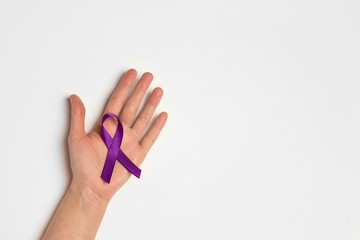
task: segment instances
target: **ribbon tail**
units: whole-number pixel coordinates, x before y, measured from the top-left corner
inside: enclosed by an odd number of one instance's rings
[[[101,176],[102,179],[108,183],[110,183],[110,181],[113,171],[116,160],[116,157],[119,151],[120,151],[120,147],[116,144],[112,144],[107,155],[104,166]]]
[[[141,173],[141,169],[136,166],[120,149],[117,159],[125,168],[135,176],[138,178],[140,178]]]
[[[110,183],[110,181],[112,174],[115,162],[116,161],[109,161],[108,158],[105,162],[103,170],[101,176],[102,179],[108,183]]]

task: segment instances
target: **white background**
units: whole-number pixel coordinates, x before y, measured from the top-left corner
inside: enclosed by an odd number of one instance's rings
[[[129,68],[135,68],[140,75],[148,70],[155,76],[151,89],[160,86],[165,90],[158,112],[166,110],[169,114],[167,125],[142,166],[142,180],[132,177],[111,201],[96,239],[272,239],[277,240],[318,239],[360,239],[360,233],[360,43],[360,1],[281,0],[215,1],[184,0],[180,1],[43,1],[0,1],[0,96],[1,190],[0,219],[1,239],[37,239],[41,237],[50,219],[67,188],[70,176],[66,141],[69,129],[70,107],[68,96],[74,92],[81,97],[86,107],[86,130],[90,130],[100,115],[120,76]]]

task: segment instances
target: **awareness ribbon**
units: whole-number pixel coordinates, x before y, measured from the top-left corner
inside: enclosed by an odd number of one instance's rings
[[[116,160],[117,160],[131,173],[138,178],[140,178],[141,171],[123,152],[120,148],[122,142],[124,130],[123,132],[123,126],[116,114],[112,113],[106,113],[102,118],[102,138],[109,150],[107,155],[102,173],[101,178],[109,184],[115,164]],[[104,121],[111,116],[117,118],[118,123],[117,128],[113,139],[110,135],[106,130],[103,125]]]

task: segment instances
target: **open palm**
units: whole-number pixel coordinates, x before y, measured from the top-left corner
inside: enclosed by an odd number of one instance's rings
[[[147,132],[145,132],[150,122],[163,94],[162,88],[155,88],[136,119],[135,118],[143,98],[153,79],[153,75],[147,72],[143,74],[128,99],[126,98],[131,88],[135,81],[137,74],[136,70],[131,69],[126,72],[121,81],[111,96],[105,108],[104,114],[110,112],[119,116],[124,128],[124,134],[121,149],[125,154],[135,165],[140,166],[151,147],[156,140],[167,119],[167,112],[161,112],[150,127]],[[86,187],[102,198],[108,200],[112,197],[115,193],[128,179],[132,175],[117,161],[116,161],[111,180],[109,184],[104,181],[100,177],[105,161],[108,150],[101,136],[101,116],[91,132],[86,134],[84,126],[85,108],[81,100],[77,95],[73,94],[70,98],[72,108],[71,115],[71,127],[68,139],[71,166],[73,177],[72,181],[82,187]],[[104,122],[104,127],[113,138],[117,125],[117,118],[111,117]]]

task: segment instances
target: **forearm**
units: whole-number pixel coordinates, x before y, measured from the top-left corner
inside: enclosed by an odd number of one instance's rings
[[[72,182],[67,192],[62,200],[43,237],[43,240],[58,239],[94,239],[103,217],[108,203],[107,201],[101,198],[88,188],[81,187],[75,183]]]

